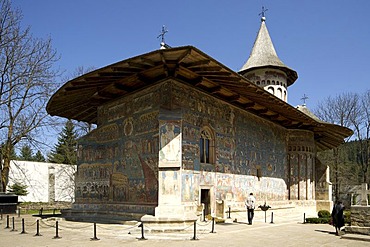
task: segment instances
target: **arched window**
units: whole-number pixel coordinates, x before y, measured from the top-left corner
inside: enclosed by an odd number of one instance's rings
[[[283,95],[282,90],[283,89],[279,88],[277,90],[277,97],[281,99],[283,99]]]
[[[214,164],[215,162],[214,137],[214,136],[210,128],[206,127],[201,130],[200,144],[200,162],[203,163],[207,163]]]
[[[269,93],[274,94],[274,88],[272,87],[268,87],[268,92],[271,92]]]

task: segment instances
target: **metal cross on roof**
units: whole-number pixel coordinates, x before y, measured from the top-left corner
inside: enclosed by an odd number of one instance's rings
[[[156,37],[159,38],[161,37],[161,42],[164,43],[165,43],[164,38],[165,34],[169,31],[165,28],[164,24],[162,27],[161,33]]]
[[[306,100],[310,98],[308,97],[305,93],[301,99],[302,101],[303,99],[303,104],[306,105]]]
[[[258,14],[262,16],[262,18],[265,18],[265,12],[269,10],[266,8],[266,10],[264,6],[262,6],[262,12]]]

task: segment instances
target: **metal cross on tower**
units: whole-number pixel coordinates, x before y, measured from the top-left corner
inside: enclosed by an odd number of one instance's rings
[[[161,42],[164,43],[165,43],[164,38],[165,34],[169,31],[165,28],[164,24],[162,27],[161,33],[156,37],[159,38],[161,37]]]
[[[262,12],[258,14],[262,16],[262,18],[265,18],[265,12],[269,10],[266,8],[266,10],[264,6],[262,6]]]
[[[306,105],[306,100],[310,98],[308,97],[305,93],[301,99],[302,101],[303,99],[303,105]]]

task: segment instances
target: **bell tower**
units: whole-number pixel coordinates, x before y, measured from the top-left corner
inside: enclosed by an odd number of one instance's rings
[[[287,88],[295,82],[298,77],[297,72],[286,66],[278,57],[266,26],[266,20],[265,13],[267,9],[262,8],[261,25],[248,60],[239,71],[238,73],[257,85],[263,88],[283,101],[287,102]]]

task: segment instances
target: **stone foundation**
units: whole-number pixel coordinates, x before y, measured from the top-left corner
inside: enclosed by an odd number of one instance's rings
[[[345,232],[351,234],[357,234],[370,235],[370,227],[364,227],[350,226],[346,226],[345,228]]]
[[[154,214],[154,205],[139,205],[117,204],[110,204],[73,204],[71,209],[62,210],[62,215],[66,220],[92,222],[92,221],[106,223],[123,223],[129,221],[139,221],[143,215],[150,214]]]
[[[198,217],[195,215],[190,215],[183,217],[157,217],[150,215],[146,215],[141,218],[141,221],[144,225],[145,229],[151,232],[177,232],[182,231],[191,230],[194,228],[189,228],[194,222],[198,220]]]
[[[351,207],[351,226],[346,226],[345,229],[346,233],[363,234],[370,235],[370,206],[357,206],[357,205]]]
[[[147,230],[148,229],[153,232],[170,232],[183,231],[189,227],[193,223],[198,220],[199,217],[196,215],[195,210],[191,206],[179,205],[160,205],[155,208],[155,215],[145,215],[141,218],[141,222],[145,225]]]

